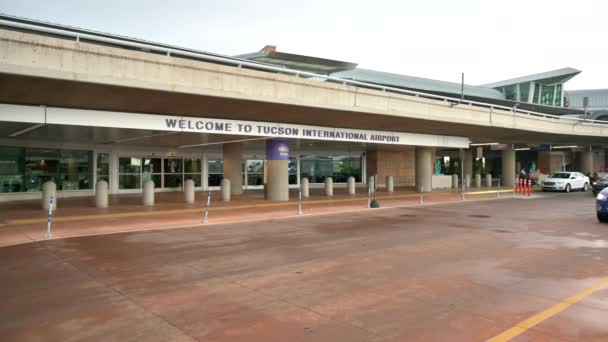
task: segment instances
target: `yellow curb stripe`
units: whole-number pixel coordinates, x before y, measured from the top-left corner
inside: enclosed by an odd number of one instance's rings
[[[190,209],[156,210],[132,212],[99,214],[83,215],[79,215],[53,218],[53,222],[66,222],[82,220],[107,219],[133,217],[154,216],[161,215],[184,214],[200,212],[204,211],[204,208],[194,208]],[[274,203],[264,203],[245,205],[230,206],[214,207],[210,207],[210,211],[221,211],[239,209],[247,209],[290,206],[296,206],[298,202],[276,202]],[[368,197],[357,197],[353,198],[339,199],[315,200],[305,201],[302,203],[306,205],[313,204],[323,204],[340,203],[362,201],[367,201]],[[47,222],[47,218],[35,218],[31,219],[20,219],[8,220],[6,224],[13,225],[22,225]],[[402,195],[385,195],[375,197],[378,199],[391,199],[418,198],[421,194],[404,194]],[[498,190],[494,191],[471,193],[465,193],[473,195],[486,193],[509,192],[513,190]],[[456,193],[441,193],[444,194],[458,194]]]
[[[531,317],[498,335],[486,341],[489,342],[506,342],[530,329],[548,319],[565,310],[569,307],[594,293],[607,287],[608,287],[608,278],[604,278],[592,286],[564,300],[550,308]]]

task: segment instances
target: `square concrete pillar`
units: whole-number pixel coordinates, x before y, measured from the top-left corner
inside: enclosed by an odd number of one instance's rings
[[[273,201],[289,201],[289,172],[288,168],[289,152],[289,146],[287,141],[275,139],[266,140],[266,171],[267,173],[265,189],[266,193],[266,199]]]
[[[230,193],[233,195],[241,195],[243,192],[243,183],[242,160],[242,146],[240,142],[238,143],[228,143],[223,145],[223,170],[224,178],[230,179]]]
[[[416,191],[421,192],[431,192],[432,188],[433,160],[434,148],[428,147],[416,147],[415,154],[415,169]]]
[[[502,168],[502,180],[501,184],[506,187],[514,187],[515,183],[515,178],[517,174],[516,171],[516,159],[515,150],[511,149],[502,150],[501,154]]]

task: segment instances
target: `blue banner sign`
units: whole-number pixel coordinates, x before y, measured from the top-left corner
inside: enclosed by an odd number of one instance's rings
[[[271,139],[266,141],[266,160],[289,160],[289,146],[287,140],[281,140]]]

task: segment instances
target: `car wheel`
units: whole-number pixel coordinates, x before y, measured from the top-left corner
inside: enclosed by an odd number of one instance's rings
[[[597,218],[600,223],[608,223],[608,217],[605,216],[605,215],[598,213],[597,214]]]
[[[586,192],[589,190],[589,184],[587,183],[585,183],[583,187],[583,191]]]
[[[566,193],[570,193],[571,192],[571,188],[570,184],[566,184],[564,192],[565,191]]]

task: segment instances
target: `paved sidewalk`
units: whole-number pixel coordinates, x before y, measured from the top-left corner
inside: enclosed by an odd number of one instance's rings
[[[152,206],[142,206],[140,194],[111,196],[109,208],[99,209],[94,207],[94,198],[77,198],[59,199],[58,209],[53,216],[52,230],[54,238],[179,227],[202,224],[207,192],[197,192],[194,204],[183,203],[182,192],[156,193],[156,204]],[[273,218],[298,216],[297,192],[293,191],[288,202],[272,202],[264,200],[262,191],[250,191],[241,196],[233,196],[232,202],[221,202],[217,192],[213,192],[208,224],[212,224]],[[40,201],[23,201],[19,202],[0,204],[0,246],[39,240],[43,239],[47,224],[47,213],[40,208]],[[327,198],[320,189],[312,189],[310,198],[304,199],[302,210],[303,215],[315,215],[354,211],[367,210],[368,195],[361,188],[356,196],[348,196],[343,189],[336,189],[334,197]],[[420,205],[421,195],[410,189],[399,189],[393,193],[378,191],[376,197],[382,207],[411,206]],[[432,193],[425,193],[422,197],[423,204],[430,204],[442,202],[462,201],[462,194],[454,191],[437,191]],[[497,198],[496,189],[476,189],[477,191],[465,194],[465,200]],[[510,190],[501,189],[506,193],[500,195],[510,197]]]

